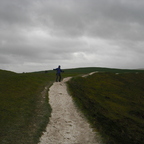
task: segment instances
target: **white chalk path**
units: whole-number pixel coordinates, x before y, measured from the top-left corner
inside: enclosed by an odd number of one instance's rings
[[[47,125],[46,132],[45,131],[40,139],[40,143],[38,144],[100,144],[100,139],[97,133],[92,131],[92,129],[83,116],[78,110],[75,106],[70,95],[68,94],[65,82],[69,80],[71,78],[66,78],[61,82],[54,82],[54,84],[50,87],[49,94],[49,101],[52,108],[52,113],[49,124]]]

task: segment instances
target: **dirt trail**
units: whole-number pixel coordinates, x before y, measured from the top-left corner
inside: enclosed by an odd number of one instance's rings
[[[67,90],[65,82],[69,80],[71,78],[66,78],[61,82],[54,82],[54,84],[50,87],[49,96],[49,101],[52,108],[52,113],[49,124],[47,125],[46,132],[45,131],[40,139],[40,143],[38,144],[100,144],[100,139],[97,133],[95,132],[93,132],[92,129],[85,119],[84,118],[82,114],[78,111],[73,102],[71,97],[67,92]]]

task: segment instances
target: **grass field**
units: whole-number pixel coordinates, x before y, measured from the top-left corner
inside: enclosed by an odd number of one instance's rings
[[[94,128],[98,129],[103,137],[106,144],[144,144],[144,73],[136,73],[136,71],[119,71],[103,72],[97,73],[92,75],[85,78],[79,77],[74,77],[68,82],[69,90],[76,104],[86,116]],[[118,72],[122,72],[119,75]]]
[[[38,143],[40,137],[46,126],[49,121],[49,119],[51,112],[51,108],[48,102],[48,90],[49,88],[55,80],[55,71],[46,71],[27,73],[22,73],[18,74],[13,72],[2,70],[0,70],[0,144],[34,144]],[[65,73],[62,74],[63,77],[78,75],[81,73],[79,72],[70,72],[69,70],[65,70]]]
[[[45,71],[28,73],[24,73],[18,74],[10,71],[0,70],[0,144],[34,144],[38,143],[39,138],[44,130],[46,126],[49,121],[49,117],[51,113],[51,108],[48,102],[48,89],[52,84],[55,80],[55,71]],[[70,84],[72,89],[73,86],[75,91],[76,89],[77,94],[81,95],[81,98],[89,103],[88,95],[86,98],[85,94],[87,93],[85,88],[83,93],[80,92],[83,87],[82,83],[79,83],[79,76],[88,73],[95,71],[104,72],[111,72],[111,74],[117,72],[121,73],[128,72],[137,72],[137,70],[123,70],[115,69],[101,68],[97,68],[91,67],[93,68],[85,68],[67,69],[63,70],[65,71],[61,76],[66,77],[70,76],[74,77]],[[132,110],[131,108],[130,115],[132,117],[136,117],[137,114],[140,122],[141,118],[142,120],[141,115],[143,111],[142,105],[135,107],[135,102],[135,100],[133,104],[134,106]],[[108,83],[106,82],[100,84],[101,79],[99,77],[99,91],[95,91],[95,87],[91,87],[91,83],[87,88],[88,92],[91,88],[91,92],[89,95],[93,95],[94,93],[102,95],[100,90],[103,85]],[[108,104],[112,99],[112,95],[110,96],[106,96],[107,102]],[[103,93],[106,93],[112,85],[108,85],[107,89],[103,89]],[[87,80],[91,81],[91,77],[85,78],[87,79],[81,78],[86,82]],[[117,101],[121,101],[124,99],[117,96]],[[137,107],[142,111],[137,112]],[[104,112],[106,108],[104,106],[103,110]],[[141,88],[141,84],[137,87]],[[98,102],[101,100],[104,100],[100,98]],[[116,105],[115,102],[111,104]],[[115,117],[112,113],[111,116]],[[108,122],[104,126],[106,127]],[[79,89],[77,89],[77,84],[78,86]],[[84,104],[83,101],[79,100]],[[125,91],[122,93],[125,94]],[[142,103],[142,99],[140,102]],[[96,82],[97,84],[97,79]],[[92,109],[94,108],[89,108]]]
[[[40,73],[32,73],[18,74],[11,72],[0,70],[0,143],[3,144],[35,144],[37,143],[42,131],[45,127],[48,121],[51,111],[50,105],[47,103],[48,99],[47,94],[48,89],[43,90],[47,86],[49,87],[52,83],[54,79],[54,76],[50,74]]]

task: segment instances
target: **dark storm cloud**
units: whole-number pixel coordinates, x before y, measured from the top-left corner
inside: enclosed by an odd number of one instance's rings
[[[140,0],[139,1],[133,0],[60,0],[2,0],[0,3],[0,68],[12,70],[19,72],[26,71],[31,71],[50,68],[61,63],[65,67],[94,66],[116,67],[123,68],[140,68],[144,67],[143,63],[144,49],[143,51],[144,42],[143,44],[144,34],[144,1]]]
[[[42,24],[51,28],[53,33],[57,35],[61,35],[64,34],[70,36],[70,35],[79,36],[86,34],[88,34],[91,36],[100,36],[106,38],[124,38],[122,37],[129,39],[140,38],[139,31],[143,35],[144,14],[143,16],[144,11],[143,6],[144,6],[144,2],[131,1],[111,0],[107,0],[95,1],[91,0],[89,1],[86,0],[82,1],[53,1],[55,2],[49,1],[47,2],[45,7],[43,7],[43,3],[38,4],[36,9],[38,14],[37,19],[38,21],[44,23]]]

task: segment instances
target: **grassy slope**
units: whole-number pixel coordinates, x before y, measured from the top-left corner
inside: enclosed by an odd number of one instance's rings
[[[44,72],[45,71],[29,73],[18,74],[13,72],[2,70],[0,70],[0,144],[36,144],[38,141],[40,136],[44,130],[49,120],[49,117],[51,113],[51,108],[49,104],[47,103],[48,101],[48,97],[47,95],[48,89],[54,81],[55,79],[55,73],[54,71],[50,71]],[[81,74],[81,73],[75,70],[75,72],[67,70],[65,70],[65,73],[61,75],[64,77],[72,76]],[[47,89],[45,89],[45,86],[47,86]]]
[[[48,71],[47,73],[43,72],[29,73],[17,74],[12,72],[1,70],[0,71],[0,143],[3,144],[18,144],[22,143],[27,144],[36,144],[49,119],[50,113],[51,113],[51,109],[49,104],[47,104],[48,98],[46,95],[48,90],[49,89],[44,89],[45,86],[49,87],[55,79],[55,75],[53,71]],[[117,72],[130,71],[128,70],[107,69],[105,68],[79,68],[75,69],[67,69],[64,74],[62,74],[63,77],[74,76],[85,74],[94,71],[104,71]]]
[[[48,100],[46,96],[47,92],[43,90],[46,85],[50,86],[54,78],[52,75],[48,74],[40,73],[18,74],[11,72],[0,70],[0,143],[3,144],[18,144],[22,143],[27,144],[32,144],[37,142],[42,129],[45,128],[46,125],[51,112],[51,108],[50,107],[47,103],[46,101]],[[43,91],[43,97],[41,93],[41,92]]]
[[[117,75],[113,73],[98,73],[93,75],[86,78],[78,77],[71,80],[68,84],[69,88],[74,99],[79,108],[84,112],[86,116],[95,128],[98,128],[101,133],[106,140],[108,144],[140,144],[144,143],[144,137],[143,139],[144,133],[144,73],[124,73]],[[120,72],[119,70],[114,72]],[[132,70],[128,72],[133,72]]]

